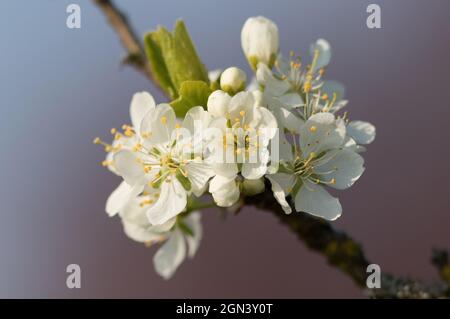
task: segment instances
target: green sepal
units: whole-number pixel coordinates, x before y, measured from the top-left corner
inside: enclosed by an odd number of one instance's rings
[[[177,221],[177,225],[180,230],[185,234],[189,236],[194,237],[194,233],[192,229],[184,222],[183,222],[182,218],[178,218]]]
[[[182,174],[180,170],[177,170],[176,175],[177,180],[181,183],[183,187],[186,191],[190,191],[192,187],[190,180],[185,176]]]

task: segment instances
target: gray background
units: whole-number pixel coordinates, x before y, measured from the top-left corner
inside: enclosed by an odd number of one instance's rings
[[[362,293],[347,277],[328,265],[323,257],[311,252],[269,214],[247,210],[222,222],[216,209],[204,211],[204,239],[196,257],[184,263],[171,281],[164,281],[155,274],[152,264],[154,249],[147,249],[124,236],[118,219],[110,219],[104,212],[104,201],[120,180],[99,166],[104,152],[90,142],[98,134],[106,137],[109,129],[127,122],[129,101],[134,91],[149,90],[160,102],[164,98],[142,76],[131,69],[118,67],[124,51],[99,10],[88,1],[9,1],[0,1],[0,133],[2,149],[0,155],[0,297],[364,297]],[[382,270],[432,281],[438,277],[429,262],[432,246],[450,247],[449,144],[450,90],[448,86],[450,48],[449,1],[375,1],[382,6],[382,30],[368,30],[365,25],[367,1],[346,0],[342,1],[171,1],[118,1],[141,34],[159,24],[171,27],[178,17],[184,18],[203,60],[210,69],[235,65],[249,71],[240,46],[240,29],[247,17],[261,14],[275,20],[281,32],[281,48],[286,53],[291,49],[305,53],[310,43],[320,36],[330,41],[334,54],[327,76],[346,84],[351,118],[372,121],[378,128],[377,140],[365,155],[367,170],[355,187],[340,194],[345,213],[334,225],[348,232],[362,243],[370,259],[381,265]],[[82,267],[82,289],[68,290],[65,285],[65,266],[75,262]],[[66,6],[72,2],[81,4],[83,28],[74,31],[66,28]]]

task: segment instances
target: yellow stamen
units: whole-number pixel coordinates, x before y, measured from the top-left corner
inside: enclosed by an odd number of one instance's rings
[[[317,127],[315,126],[311,126],[310,128],[310,132],[315,133],[317,131]]]

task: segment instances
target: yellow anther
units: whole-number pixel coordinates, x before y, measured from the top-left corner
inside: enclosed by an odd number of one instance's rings
[[[107,152],[111,152],[113,149],[110,145],[106,145],[104,148],[105,151]]]
[[[176,123],[175,128],[177,129],[181,128],[181,125],[178,123]]]
[[[121,133],[117,132],[118,133],[115,133],[114,139],[117,140],[118,140],[122,137]]]
[[[113,165],[113,162],[111,161],[105,160],[101,162],[101,165],[105,167],[108,166]]]
[[[312,87],[312,86],[311,82],[308,81],[304,83],[304,92],[306,93],[310,92],[310,91]]]
[[[149,138],[151,136],[151,132],[142,132],[141,135],[142,138]]]
[[[140,207],[144,207],[146,205],[150,205],[150,204],[154,203],[154,201],[150,199],[146,199],[148,200],[145,200],[140,203]]]
[[[315,133],[317,131],[317,127],[315,126],[311,126],[310,128],[310,132]]]
[[[321,76],[325,73],[325,69],[323,68],[322,67],[319,71],[319,75],[321,75]]]
[[[244,117],[245,115],[245,111],[240,111],[239,113],[241,117]]]
[[[328,98],[328,94],[323,94],[321,98],[326,101],[327,99],[328,101],[329,96]]]
[[[243,151],[239,148],[237,149],[236,150],[236,154],[241,154],[242,152]]]
[[[136,152],[141,150],[143,146],[141,145],[143,144],[138,143],[133,147],[133,151]]]
[[[331,184],[335,184],[336,183],[336,179],[334,178],[332,178],[329,183]]]
[[[166,123],[167,125],[167,118],[168,117],[165,116],[161,117],[161,123],[165,125]]]
[[[240,122],[240,119],[239,118],[235,118],[235,122],[238,122],[236,123]]]
[[[96,137],[93,141],[94,144],[100,144],[101,143],[101,139],[98,137]]]
[[[110,133],[114,135],[117,131],[115,128],[111,128]]]
[[[145,173],[149,173],[152,169],[153,168],[149,165],[145,165],[147,166],[144,166],[144,171]]]
[[[316,153],[315,152],[311,152],[309,156],[311,158],[312,158],[316,157]]]

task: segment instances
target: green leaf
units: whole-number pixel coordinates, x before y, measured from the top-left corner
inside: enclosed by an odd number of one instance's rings
[[[170,103],[174,109],[177,117],[184,117],[189,109],[195,106],[201,106],[205,107],[207,103],[208,98],[211,93],[211,91],[207,83],[202,81],[186,81],[181,84],[179,92],[179,98],[175,100]]]
[[[157,30],[149,33],[145,37],[145,41],[146,51],[153,71],[158,82],[169,95],[172,99],[178,96],[177,92],[179,91],[183,82],[188,81],[202,81],[209,83],[206,67],[201,62],[183,21],[178,20],[172,33],[163,27],[158,27]]]
[[[161,36],[162,38],[164,33],[158,32],[153,32],[145,34],[144,41],[146,51],[150,64],[154,78],[157,83],[171,99],[177,98],[177,90],[173,84],[170,78],[168,70],[164,59],[162,50],[159,44]]]

